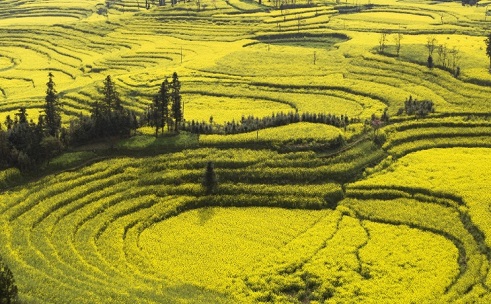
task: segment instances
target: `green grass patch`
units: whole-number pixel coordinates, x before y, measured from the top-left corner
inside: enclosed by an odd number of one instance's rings
[[[148,134],[146,135],[137,135],[127,139],[121,141],[115,146],[118,148],[136,151],[141,150],[161,151],[164,152],[170,150],[177,150],[190,148],[197,147],[198,143],[198,139],[197,135],[185,132],[182,132],[178,134],[165,134],[158,137],[153,136]]]

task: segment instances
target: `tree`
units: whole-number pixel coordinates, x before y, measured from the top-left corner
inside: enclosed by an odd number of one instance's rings
[[[452,68],[454,72],[454,76],[457,77],[459,76],[460,72],[460,68],[459,66],[461,57],[459,49],[455,47],[454,47],[449,51],[451,58],[451,62]]]
[[[20,109],[19,107],[19,112],[15,114],[15,118],[14,125],[17,124],[27,124],[28,122],[28,118],[27,120],[28,115],[25,107],[21,107]]]
[[[5,265],[0,258],[0,303],[5,303],[9,304],[18,302],[18,292],[13,275],[9,268]]]
[[[107,76],[104,82],[102,101],[95,101],[92,105],[91,115],[90,120],[85,120],[78,124],[71,124],[69,133],[75,135],[79,138],[86,138],[86,135],[90,134],[94,137],[102,137],[119,135],[120,136],[127,136],[131,135],[131,131],[136,129],[138,126],[134,113],[132,111],[124,109],[123,105],[110,76]],[[81,126],[84,130],[78,130]]]
[[[46,83],[47,88],[46,92],[44,112],[44,122],[46,126],[46,130],[48,134],[54,137],[58,137],[61,126],[61,106],[59,102],[59,98],[57,92],[55,88],[55,84],[53,80],[53,73],[48,73],[49,80],[47,84]]]
[[[8,130],[9,130],[13,127],[14,123],[14,121],[12,120],[10,115],[7,115],[5,121],[5,125],[7,129]]]
[[[2,127],[0,123],[0,169],[9,165],[10,153],[10,147],[8,139],[8,134],[2,128]]]
[[[490,33],[485,41],[486,45],[486,55],[489,57],[490,61],[490,72],[491,70],[491,33]]]
[[[379,53],[384,53],[385,47],[386,47],[387,37],[387,33],[382,33],[380,34],[379,43]]]
[[[426,47],[428,50],[428,54],[429,58],[430,56],[432,57],[434,51],[436,46],[437,40],[434,36],[428,36],[427,38],[427,42]]]
[[[121,101],[117,92],[115,88],[115,86],[111,78],[111,76],[107,76],[105,80],[104,79],[103,97],[103,101],[104,111],[109,112],[114,109],[116,110],[120,110],[122,108],[121,103]]]
[[[110,4],[111,3],[106,3],[106,5],[105,6],[100,4],[97,7],[97,14],[103,16],[107,18],[105,19],[109,19],[108,11]]]
[[[398,32],[395,37],[396,50],[397,56],[399,56],[401,47],[401,41],[403,38],[403,34],[399,32]]]
[[[430,56],[428,56],[427,63],[428,68],[431,68],[429,69],[433,68],[434,64],[433,62],[433,58],[430,54]]]
[[[171,96],[169,94],[169,82],[167,76],[162,83],[158,94],[154,97],[154,101],[152,107],[152,118],[156,132],[156,136],[158,136],[158,131],[160,127],[163,134],[165,125],[168,120],[169,116],[169,105]]]
[[[426,48],[428,49],[428,53],[427,64],[428,68],[433,68],[434,66],[433,53],[435,49],[437,41],[437,39],[433,36],[428,36],[427,39]]]
[[[218,180],[216,174],[214,170],[214,165],[212,161],[208,162],[203,180],[202,185],[205,191],[206,195],[212,195],[216,193],[218,186]]]
[[[448,60],[448,48],[446,44],[444,45],[439,45],[437,51],[438,56],[440,64],[443,68],[447,68],[449,63]]]
[[[176,72],[174,72],[172,77],[171,90],[171,95],[172,109],[171,107],[172,113],[172,117],[174,120],[174,130],[175,132],[179,132],[179,127],[183,119],[184,110],[182,104],[180,92],[181,84],[178,78],[178,76]]]
[[[12,164],[18,167],[22,170],[30,170],[34,164],[42,160],[40,152],[40,143],[42,139],[42,130],[39,129],[39,125],[36,125],[32,120],[29,122],[27,117],[26,109],[21,107],[15,115],[14,125],[8,133],[8,138],[11,149],[11,158]]]
[[[40,153],[40,157],[42,161],[47,161],[49,165],[50,160],[57,155],[60,154],[63,148],[61,141],[57,138],[51,136],[47,136],[42,139],[40,143],[41,151],[38,153]]]

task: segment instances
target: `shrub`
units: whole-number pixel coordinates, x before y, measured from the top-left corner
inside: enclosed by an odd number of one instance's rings
[[[18,303],[18,292],[13,275],[9,268],[5,265],[0,258],[0,303]]]

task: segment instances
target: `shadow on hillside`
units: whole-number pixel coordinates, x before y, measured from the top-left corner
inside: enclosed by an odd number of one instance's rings
[[[216,213],[214,208],[212,207],[204,207],[206,208],[201,208],[198,210],[199,224],[200,226],[204,226],[208,221],[212,219],[215,214]]]

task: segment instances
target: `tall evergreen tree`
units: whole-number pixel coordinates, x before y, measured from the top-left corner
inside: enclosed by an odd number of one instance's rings
[[[48,134],[54,137],[57,137],[61,128],[61,107],[59,102],[59,98],[57,92],[55,88],[55,84],[53,80],[54,75],[51,73],[48,74],[49,80],[47,86],[44,111],[45,115],[45,120],[46,130]]]
[[[95,136],[102,137],[116,135],[126,133],[125,126],[128,116],[123,107],[119,95],[111,78],[111,76],[107,76],[104,81],[102,102],[95,101],[92,107],[92,118],[94,125]]]
[[[5,125],[7,130],[9,130],[13,127],[14,123],[14,121],[12,120],[10,115],[7,115],[5,121]]]
[[[0,123],[0,168],[5,167],[9,165],[10,153],[10,145],[8,140],[8,136],[7,132],[2,129],[2,125]]]
[[[168,78],[166,77],[159,90],[158,94],[154,98],[153,103],[151,106],[150,114],[153,126],[155,127],[156,136],[158,136],[159,128],[163,134],[165,125],[168,120],[169,116],[169,102],[170,104],[169,83]]]
[[[491,33],[490,33],[485,41],[486,43],[486,53],[490,60],[490,70],[491,68]]]
[[[117,92],[115,88],[115,86],[111,78],[112,77],[108,75],[105,79],[104,81],[103,96],[103,103],[105,112],[109,113],[110,112],[114,109],[115,110],[119,110],[122,108],[121,103],[121,101]]]
[[[202,185],[205,191],[206,195],[211,195],[216,193],[218,186],[218,180],[216,174],[214,170],[214,165],[212,161],[208,162],[203,180]]]
[[[169,93],[169,89],[170,85],[167,77],[165,77],[164,81],[162,84],[159,92],[160,102],[161,107],[159,108],[160,116],[161,118],[162,116],[162,133],[164,132],[164,128],[169,119],[169,109],[170,99],[171,97]]]
[[[172,113],[172,117],[174,120],[174,128],[175,132],[179,132],[179,127],[183,119],[183,110],[181,96],[180,94],[181,84],[178,78],[178,76],[176,72],[174,72],[172,77],[171,90]]]
[[[18,113],[15,114],[15,118],[14,125],[19,124],[27,124],[28,122],[28,115],[25,107],[20,107]]]

